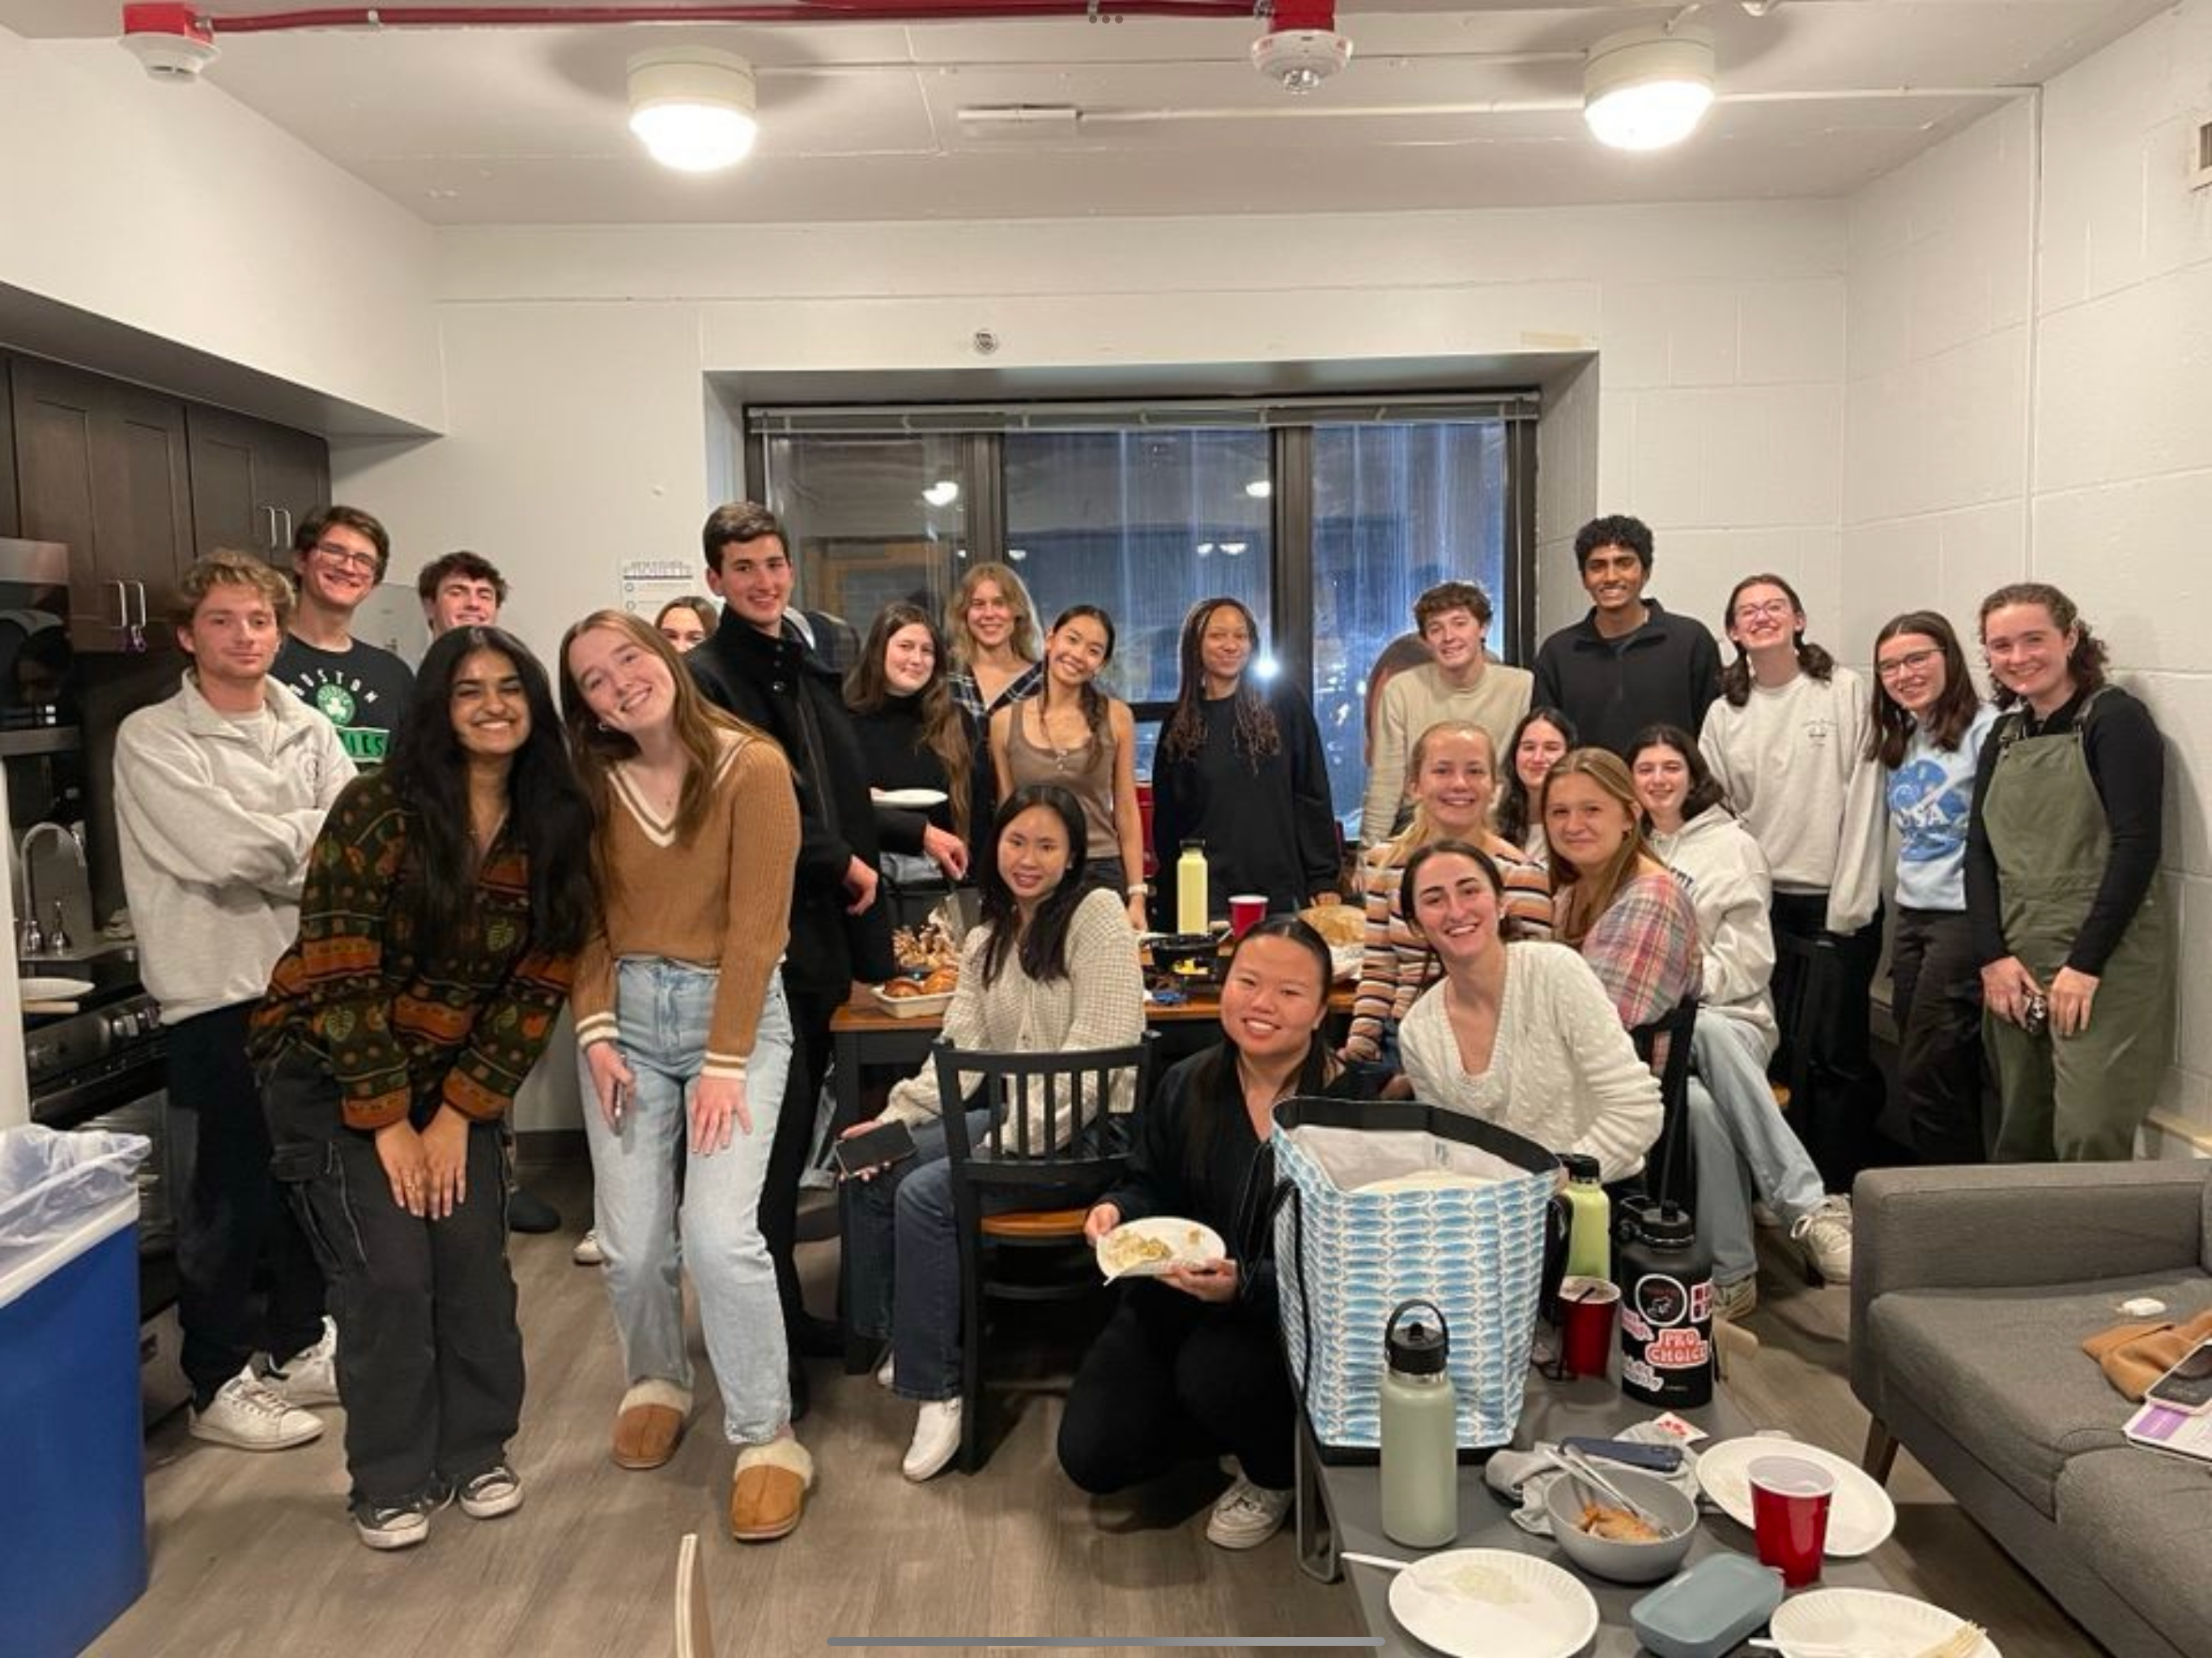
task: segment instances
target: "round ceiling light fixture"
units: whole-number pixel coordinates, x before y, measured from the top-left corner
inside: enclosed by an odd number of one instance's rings
[[[1709,29],[1656,25],[1621,32],[1601,39],[1589,52],[1584,75],[1584,118],[1595,138],[1612,148],[1638,151],[1663,149],[1684,141],[1695,131],[1715,98],[1714,37]]]
[[[675,170],[695,173],[714,172],[741,161],[753,147],[757,132],[756,77],[749,60],[708,47],[659,49],[634,56],[627,65],[630,129],[655,161]]]

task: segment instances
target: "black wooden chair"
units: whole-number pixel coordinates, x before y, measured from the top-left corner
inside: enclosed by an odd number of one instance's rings
[[[1630,1035],[1638,1054],[1659,1075],[1662,1111],[1662,1132],[1648,1156],[1641,1183],[1649,1195],[1694,1213],[1697,1175],[1695,1155],[1687,1122],[1687,1101],[1698,999],[1690,996],[1659,1018],[1631,1029]]]
[[[1130,1117],[1109,1110],[1115,1073],[1127,1074],[1131,1105],[1141,1109],[1150,1083],[1152,1039],[1150,1034],[1125,1048],[1049,1054],[963,1051],[941,1039],[934,1048],[955,1208],[962,1279],[962,1469],[973,1473],[984,1461],[981,1414],[986,1299],[1020,1302],[1070,1301],[1094,1296],[1104,1286],[1082,1231],[1090,1206],[1125,1169]],[[965,1111],[980,1106],[990,1108],[989,1128],[971,1140]],[[1019,1209],[986,1206],[1006,1194],[1018,1194]]]

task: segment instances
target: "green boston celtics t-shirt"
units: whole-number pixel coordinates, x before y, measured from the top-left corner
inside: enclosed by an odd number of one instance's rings
[[[337,726],[347,756],[362,768],[380,764],[387,756],[391,737],[404,714],[412,689],[412,672],[397,655],[356,639],[345,652],[330,652],[288,635],[271,668],[272,677]]]

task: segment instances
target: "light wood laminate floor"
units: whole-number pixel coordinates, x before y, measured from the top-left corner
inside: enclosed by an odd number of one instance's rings
[[[154,1568],[150,1590],[91,1650],[96,1658],[662,1658],[672,1650],[671,1592],[678,1538],[700,1532],[723,1655],[826,1653],[830,1636],[1062,1636],[1103,1644],[1115,1635],[1212,1637],[1203,1654],[1248,1654],[1221,1637],[1359,1633],[1350,1590],[1316,1584],[1297,1571],[1287,1533],[1241,1556],[1214,1549],[1203,1538],[1204,1515],[1223,1478],[1204,1468],[1132,1502],[1089,1500],[1061,1477],[1052,1454],[1060,1402],[1043,1393],[1021,1400],[1019,1418],[981,1473],[909,1486],[897,1473],[912,1408],[831,1364],[814,1365],[814,1411],[800,1430],[822,1472],[802,1527],[781,1544],[741,1548],[722,1529],[730,1462],[700,1350],[702,1406],[675,1461],[652,1473],[617,1471],[604,1448],[621,1380],[599,1272],[569,1264],[568,1234],[514,1240],[531,1388],[514,1459],[527,1484],[524,1509],[493,1523],[443,1511],[423,1547],[380,1557],[356,1542],[343,1505],[342,1416],[319,1443],[289,1453],[254,1455],[198,1444],[173,1417],[149,1440],[148,1491]],[[1877,1562],[1895,1588],[1923,1594],[1986,1625],[2008,1658],[2069,1658],[2098,1650],[1908,1457],[1892,1479],[1900,1524]],[[1751,1321],[1765,1348],[1730,1370],[1735,1396],[1758,1418],[1856,1459],[1866,1424],[1844,1377],[1845,1291],[1804,1289],[1773,1254],[1763,1276],[1769,1299]],[[575,1218],[588,1207],[582,1169],[544,1170],[532,1184]],[[817,1308],[828,1305],[835,1246],[803,1246]],[[874,1648],[875,1652],[988,1655],[1016,1649]]]

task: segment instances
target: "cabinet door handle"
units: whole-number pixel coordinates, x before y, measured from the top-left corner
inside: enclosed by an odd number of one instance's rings
[[[258,509],[267,515],[268,527],[268,539],[265,544],[272,550],[279,547],[277,508],[272,505]]]
[[[118,598],[118,616],[113,626],[119,631],[128,629],[131,624],[129,586],[127,583],[118,579],[106,584],[114,586]]]
[[[289,549],[295,535],[293,514],[290,509],[280,507],[274,510],[281,513],[283,525],[282,537],[277,544],[280,549]]]
[[[143,581],[135,580],[129,585],[136,589],[137,596],[137,619],[136,623],[129,628],[127,647],[133,652],[143,652],[147,648],[146,629],[148,618],[148,609],[145,586]]]

